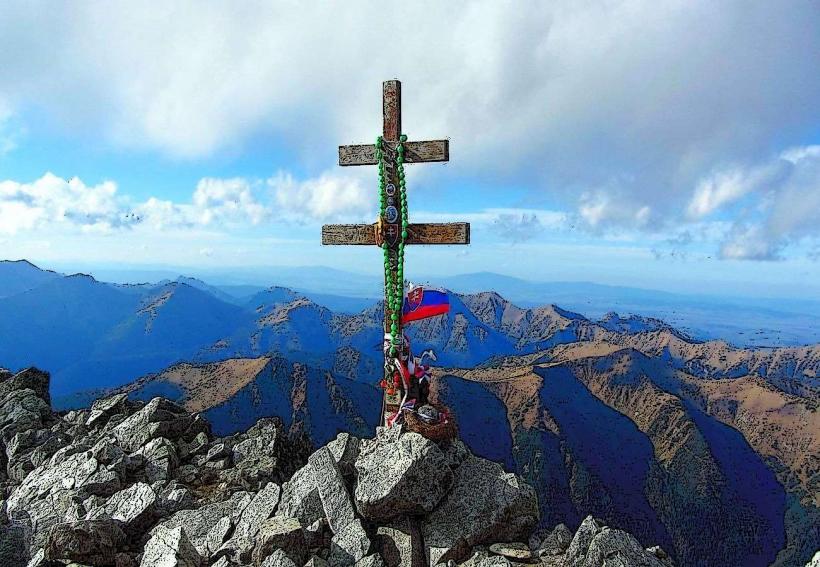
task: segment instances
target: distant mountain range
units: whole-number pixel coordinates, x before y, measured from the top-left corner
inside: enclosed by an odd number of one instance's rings
[[[522,307],[494,292],[452,293],[450,313],[407,326],[414,350],[433,348],[439,357],[433,394],[454,410],[462,438],[475,453],[503,463],[528,478],[541,496],[543,525],[566,519],[577,523],[589,512],[673,552],[681,565],[803,565],[820,545],[820,345],[768,348],[739,348],[720,340],[700,341],[658,318],[607,313],[595,320],[552,304]],[[212,286],[190,277],[137,285],[103,283],[84,275],[63,276],[23,263],[0,263],[0,364],[16,369],[33,364],[51,371],[55,406],[83,405],[101,390],[121,389],[136,398],[169,397],[208,417],[219,435],[243,429],[262,416],[279,415],[289,427],[305,431],[318,446],[340,431],[369,432],[378,420],[382,306],[377,301],[354,313],[337,312],[315,302],[315,297],[283,287],[239,288]]]
[[[490,272],[468,274],[444,276],[414,275],[416,283],[428,282],[464,294],[493,290],[521,307],[536,307],[550,302],[595,319],[613,311],[623,314],[637,314],[661,319],[699,340],[722,339],[738,346],[795,346],[820,342],[820,300],[792,296],[774,297],[747,296],[742,288],[731,294],[716,294],[705,285],[700,293],[673,293],[657,290],[583,282],[536,282]],[[293,289],[337,313],[356,313],[377,301],[382,294],[380,277],[322,267],[291,267],[194,270],[182,268],[173,269],[141,270],[129,267],[121,269],[92,268],[91,273],[101,281],[122,282],[176,280],[180,273],[192,275],[240,300],[273,284]]]
[[[266,356],[277,353],[291,360],[326,368],[344,368],[348,376],[372,381],[381,362],[381,301],[355,314],[336,313],[294,290],[274,286],[241,298],[191,278],[147,284],[107,284],[85,275],[63,276],[39,269],[26,262],[4,262],[0,264],[0,283],[8,291],[0,300],[0,360],[13,367],[39,365],[52,371],[52,390],[57,399],[80,391],[116,387],[179,362],[210,362],[229,358]],[[596,321],[553,305],[519,308],[492,291],[461,295],[452,293],[450,314],[408,326],[408,333],[416,349],[432,348],[438,352],[440,365],[470,367],[494,357],[529,353],[578,340],[624,334],[639,336],[651,331],[663,331],[677,342],[667,348],[668,356],[681,366],[699,364],[703,374],[725,366],[740,375],[751,365],[786,364],[780,360],[796,358],[798,371],[814,363],[814,347],[742,350],[719,341],[700,342],[690,339],[660,319],[610,313]],[[787,392],[817,388],[817,377],[798,375],[780,379]],[[650,345],[659,356],[667,345]]]

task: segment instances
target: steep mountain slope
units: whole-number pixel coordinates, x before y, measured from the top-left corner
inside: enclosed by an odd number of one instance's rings
[[[18,261],[0,261],[0,298],[8,297],[38,287],[43,284],[63,276],[52,271],[42,270],[25,260]]]
[[[118,391],[128,393],[130,398],[147,401],[159,395],[178,402],[191,412],[202,412],[219,435],[226,435],[247,429],[261,417],[278,415],[293,433],[304,431],[314,443],[326,443],[343,431],[359,434],[370,433],[379,422],[380,392],[373,386],[340,377],[332,373],[289,361],[281,357],[264,357],[252,359],[233,359],[201,365],[184,364],[176,365],[159,374],[148,376]]]
[[[559,516],[578,520],[586,512],[635,532],[641,539],[663,542],[684,565],[803,565],[820,542],[820,513],[816,499],[819,474],[820,422],[816,401],[789,395],[756,377],[705,380],[690,375],[635,350],[601,342],[562,346],[536,355],[509,358],[474,370],[441,371],[436,394],[456,411],[465,441],[480,454],[483,447],[509,447],[500,460],[512,460],[544,499],[549,498],[554,509],[541,511],[548,524]],[[473,417],[463,420],[461,415],[473,411],[492,417],[493,428]],[[506,413],[508,427],[499,429],[501,411]],[[496,400],[484,400],[489,392]]]

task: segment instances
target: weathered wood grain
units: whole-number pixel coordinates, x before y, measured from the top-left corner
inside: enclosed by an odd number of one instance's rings
[[[397,80],[391,80],[383,82],[383,136],[385,140],[398,140],[402,131],[401,116],[401,83]]]
[[[461,245],[470,243],[470,223],[410,223],[408,227],[408,236],[405,244],[418,245]],[[322,225],[322,245],[376,245],[375,224],[350,224],[346,225]]]
[[[433,140],[431,141],[410,141],[405,144],[405,163],[415,163],[444,162],[449,161],[449,140]],[[339,166],[377,165],[375,146],[371,144],[361,144],[359,145],[351,145],[339,146]]]

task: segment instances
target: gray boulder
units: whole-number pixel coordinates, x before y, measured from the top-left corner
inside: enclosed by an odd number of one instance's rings
[[[362,558],[355,563],[355,567],[386,567],[384,560],[377,554],[372,554]]]
[[[254,538],[261,528],[264,521],[271,517],[277,506],[281,492],[280,487],[271,482],[255,495],[247,507],[243,511],[233,533],[239,537]]]
[[[8,370],[0,377],[0,400],[8,394],[15,391],[29,389],[49,406],[51,402],[49,390],[50,384],[50,374],[33,367],[32,367],[12,375]]]
[[[176,440],[186,435],[192,439],[199,431],[192,430],[196,420],[183,408],[164,398],[154,398],[143,408],[117,425],[111,431],[123,449],[130,452],[136,451],[151,440],[161,437]]]
[[[265,522],[273,513],[278,503],[281,490],[276,484],[270,483],[255,495],[249,504],[244,508],[237,522],[231,538],[217,549],[212,550],[212,553],[227,554],[236,562],[248,561],[251,557],[257,535]]]
[[[88,514],[88,519],[102,519],[107,518],[119,521],[126,532],[131,535],[141,534],[155,520],[157,508],[157,496],[151,486],[140,482],[116,493],[101,506],[94,509]]]
[[[183,527],[173,528],[156,530],[145,546],[140,566],[145,567],[201,567],[205,562],[188,539]]]
[[[265,558],[260,567],[298,567],[298,565],[287,555],[285,551],[281,549],[277,549],[272,554]]]
[[[354,506],[336,462],[329,449],[325,447],[319,450],[309,457],[309,463],[313,469],[315,481],[324,512],[332,532],[337,533],[348,524],[356,519]]]
[[[331,566],[347,566],[354,565],[368,555],[370,551],[371,543],[359,519],[357,518],[341,527],[332,537],[331,542],[330,554],[328,560]]]
[[[324,517],[323,508],[315,480],[313,468],[308,464],[295,472],[289,481],[283,484],[279,509],[281,514],[299,518],[305,526],[309,526]],[[344,479],[351,479],[355,472],[355,462],[358,457],[361,444],[361,439],[346,433],[341,433],[325,447],[330,451],[340,473]]]
[[[389,567],[422,567],[426,565],[425,553],[420,529],[416,520],[409,518],[398,518],[388,525],[377,527],[374,544],[379,553]]]
[[[176,447],[171,441],[163,437],[158,437],[150,441],[135,453],[144,457],[144,466],[145,476],[148,482],[155,482],[161,480],[169,480],[172,476],[173,472],[179,464],[179,460]]]
[[[605,527],[593,537],[583,558],[577,558],[571,563],[567,563],[568,567],[607,567],[612,566],[635,567],[666,567],[665,563],[643,548],[634,536],[621,530]]]
[[[89,416],[85,420],[86,427],[95,427],[103,425],[114,415],[120,413],[127,413],[129,406],[127,399],[127,394],[121,393],[105,398],[99,399],[93,402]]]
[[[295,564],[301,566],[307,561],[308,553],[301,522],[297,519],[280,516],[274,516],[263,523],[257,535],[257,545],[253,552],[253,565],[258,566],[263,565],[266,559],[278,550],[283,553]]]
[[[456,469],[452,488],[438,508],[426,517],[422,525],[422,533],[430,563],[434,564],[443,559],[464,559],[470,548],[478,544],[502,541],[525,541],[537,523],[539,516],[537,499],[534,489],[514,474],[505,472],[500,465],[471,455]]]
[[[0,565],[7,567],[26,567],[29,556],[29,545],[31,537],[31,526],[24,522],[18,521],[4,521],[0,523]]]
[[[23,512],[29,519],[34,530],[32,545],[36,549],[44,545],[48,530],[52,526],[59,523],[76,520],[82,513],[77,503],[88,495],[83,487],[98,470],[99,462],[87,451],[64,455],[62,459],[52,459],[46,464],[40,466],[30,473],[20,485],[13,489],[6,503],[10,517]]]
[[[357,479],[355,493],[356,508],[363,517],[372,521],[383,521],[397,516],[426,514],[432,511],[446,493],[453,481],[453,474],[447,462],[445,455],[434,442],[416,433],[409,432],[401,435],[392,442],[365,443],[355,464]]]
[[[64,523],[53,526],[49,532],[44,554],[44,558],[48,560],[68,560],[91,565],[115,565],[117,552],[126,540],[126,535],[115,522],[108,520],[86,520],[72,523]]]
[[[207,505],[197,509],[178,511],[169,518],[162,522],[152,530],[152,534],[161,530],[167,530],[179,527],[184,527],[189,540],[199,554],[204,557],[208,557],[211,553],[208,547],[208,536],[211,529],[221,520],[226,517],[230,519],[231,525],[235,525],[241,515],[252,499],[252,495],[246,492],[237,492],[227,500]]]
[[[558,556],[563,555],[569,546],[573,538],[572,533],[565,524],[558,524],[546,537],[539,545],[536,552],[540,557],[549,556]]]
[[[568,565],[575,565],[582,561],[594,537],[603,530],[603,526],[590,515],[583,520],[572,539],[564,555],[564,558]]]

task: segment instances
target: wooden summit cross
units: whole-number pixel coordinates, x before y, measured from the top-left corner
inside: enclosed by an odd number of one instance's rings
[[[383,124],[382,163],[384,168],[387,200],[385,213],[375,224],[341,225],[323,225],[322,230],[322,245],[377,245],[381,239],[388,245],[389,273],[396,277],[398,261],[398,248],[401,231],[401,215],[396,215],[395,207],[400,209],[400,205],[394,197],[400,184],[395,159],[397,146],[402,132],[401,121],[401,83],[397,80],[383,82]],[[470,223],[429,223],[425,224],[408,224],[405,244],[441,245],[448,244],[470,244]],[[449,140],[444,140],[414,142],[410,141],[404,143],[404,163],[445,162],[449,160]],[[378,165],[376,144],[339,146],[339,166]],[[390,395],[385,391],[382,419],[398,410],[401,399],[399,394]],[[385,296],[384,333],[390,332],[392,318],[388,303],[386,273],[385,280]],[[385,380],[392,380],[392,368],[385,352]],[[401,337],[401,313],[398,313],[398,332]]]

